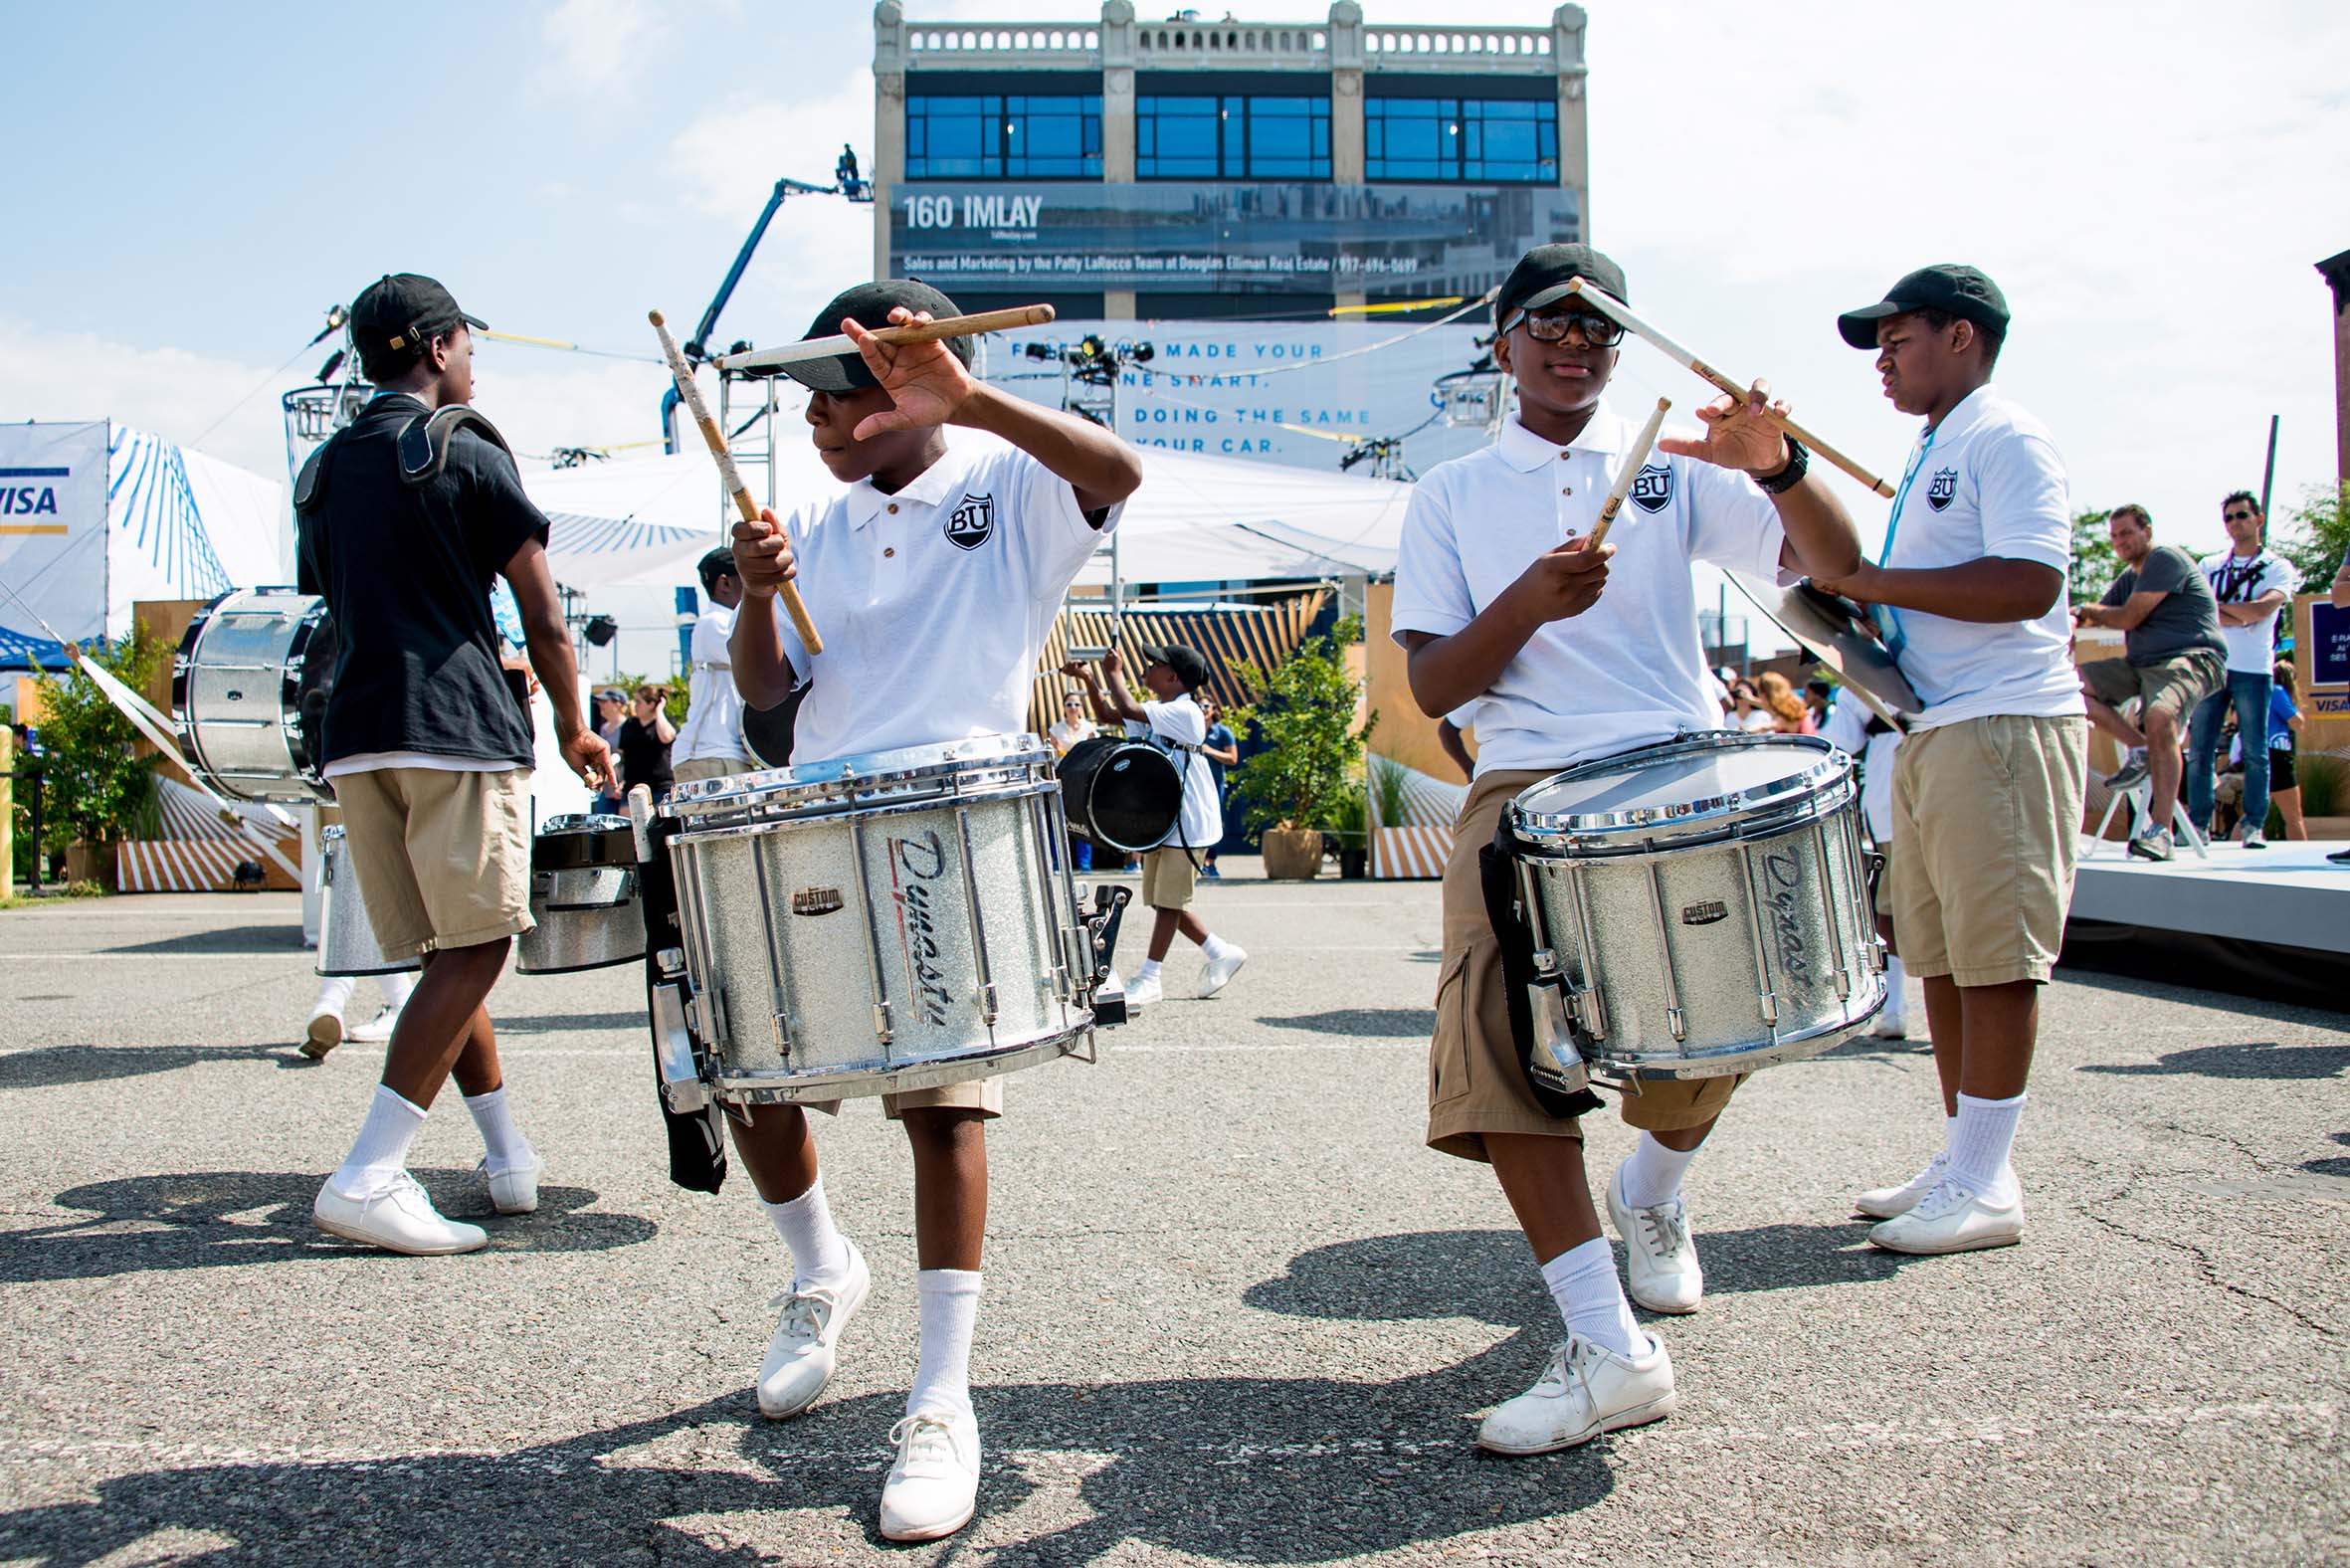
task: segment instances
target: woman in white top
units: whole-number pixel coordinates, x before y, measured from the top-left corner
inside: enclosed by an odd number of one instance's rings
[[[1096,727],[1086,713],[1084,699],[1080,693],[1072,690],[1065,698],[1064,718],[1049,728],[1047,738],[1056,756],[1064,756],[1077,745],[1094,736]]]

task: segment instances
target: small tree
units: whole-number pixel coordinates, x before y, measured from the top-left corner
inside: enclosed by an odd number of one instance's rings
[[[2324,593],[2340,569],[2350,542],[2350,483],[2337,487],[2309,486],[2286,530],[2272,530],[2272,548],[2292,563],[2300,575],[2304,591]]]
[[[2075,606],[2097,601],[2119,573],[2120,563],[2109,538],[2107,527],[2110,508],[2078,512],[2071,522],[2070,600]]]
[[[1242,761],[1232,772],[1232,785],[1247,798],[1246,825],[1251,832],[1273,827],[1335,828],[1343,796],[1362,789],[1356,774],[1371,722],[1354,727],[1363,685],[1348,672],[1342,649],[1363,639],[1362,617],[1341,617],[1331,635],[1308,638],[1270,673],[1250,662],[1236,663],[1235,673],[1258,699],[1228,716],[1236,733],[1255,733],[1266,748]]]
[[[98,686],[77,666],[63,678],[44,674],[35,677],[43,713],[37,730],[43,752],[45,849],[61,849],[76,839],[95,844],[158,834],[160,798],[151,760],[134,754],[138,731]],[[142,690],[163,657],[163,645],[141,627],[115,646],[84,655],[134,690]]]

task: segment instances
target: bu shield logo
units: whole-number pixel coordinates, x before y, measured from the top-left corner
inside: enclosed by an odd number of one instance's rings
[[[1630,497],[1634,503],[1650,513],[1659,512],[1670,503],[1672,491],[1672,472],[1668,466],[1650,465],[1643,468],[1636,477],[1630,492]]]
[[[1946,510],[1955,498],[1958,476],[1955,469],[1942,469],[1934,472],[1926,498],[1929,505],[1935,511]]]
[[[992,534],[995,522],[993,494],[977,495],[966,493],[948,516],[944,532],[948,540],[961,549],[974,550],[986,543]]]

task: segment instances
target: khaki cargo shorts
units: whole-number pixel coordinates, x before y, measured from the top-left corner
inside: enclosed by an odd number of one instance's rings
[[[530,768],[512,768],[490,772],[397,767],[340,775],[330,781],[344,820],[347,846],[373,932],[386,958],[397,962],[426,952],[479,945],[529,931],[536,924],[528,909],[531,873]]]
[[[1443,945],[1430,1062],[1428,1146],[1472,1161],[1487,1159],[1483,1138],[1492,1132],[1581,1138],[1578,1120],[1552,1116],[1534,1097],[1511,1031],[1499,943],[1485,914],[1477,853],[1491,842],[1510,799],[1554,770],[1504,771],[1477,776],[1454,830],[1443,885]],[[1741,1077],[1644,1081],[1642,1093],[1622,1095],[1619,1113],[1629,1126],[1659,1132],[1701,1126],[1718,1115],[1742,1080]]]
[[[2183,731],[2193,706],[2226,685],[2225,656],[2212,650],[2200,649],[2140,666],[2121,659],[2096,660],[2080,666],[2084,691],[2099,700],[2116,707],[2134,699],[2142,699],[2140,728],[2152,712],[2167,712]]]
[[[2087,725],[2081,717],[1991,716],[1911,732],[1895,754],[1893,782],[1893,852],[1890,858],[1894,931],[1902,961],[1919,978],[1947,976],[1963,987],[2049,980],[2060,948],[2072,888],[2083,802]]]
[[[1003,1079],[999,1077],[966,1081],[929,1089],[879,1095],[884,1115],[891,1120],[902,1120],[905,1110],[928,1108],[965,1108],[978,1110],[983,1120],[1001,1117],[1003,1110]],[[840,1113],[844,1101],[805,1102],[804,1108],[835,1116]]]
[[[1198,873],[1189,852],[1177,846],[1167,845],[1145,853],[1142,860],[1140,902],[1153,909],[1184,909],[1192,903],[1196,891]]]

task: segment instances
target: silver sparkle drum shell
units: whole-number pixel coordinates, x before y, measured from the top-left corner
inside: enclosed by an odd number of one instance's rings
[[[1574,768],[1531,786],[1513,801],[1508,820],[1541,971],[1555,979],[1545,998],[1575,1023],[1581,1038],[1569,1046],[1596,1077],[1621,1078],[1725,1077],[1815,1055],[1864,1026],[1884,1005],[1883,953],[1873,928],[1867,858],[1860,836],[1858,785],[1852,761],[1815,736],[1701,734]],[[1555,1057],[1570,1035],[1539,1030]]]
[[[681,826],[669,839],[690,985],[687,1022],[709,1058],[712,1092],[731,1102],[820,1101],[939,1086],[1040,1065],[1087,1045],[1093,1021],[1077,988],[1077,916],[1050,751],[1033,737],[989,737],[685,785],[662,809]]]
[[[550,816],[534,838],[530,908],[535,925],[516,939],[516,969],[522,974],[559,974],[612,966],[642,959],[645,952],[645,923],[629,819],[608,814]]]
[[[173,702],[184,750],[192,766],[223,794],[259,802],[307,803],[333,800],[319,776],[314,714],[305,722],[302,697],[330,681],[331,631],[324,600],[284,586],[223,593],[199,611],[186,630],[173,664]]]
[[[334,824],[321,830],[320,905],[319,934],[313,971],[322,976],[361,976],[420,970],[422,966],[418,957],[394,962],[384,956],[367,914],[343,826]]]

